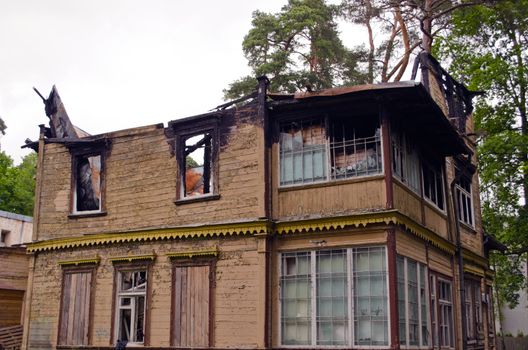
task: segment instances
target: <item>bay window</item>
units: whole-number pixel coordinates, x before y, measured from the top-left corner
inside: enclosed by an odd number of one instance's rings
[[[311,119],[305,119],[280,123],[280,185],[282,186],[311,183],[321,181],[337,180],[382,173],[380,122],[377,117],[345,118],[316,117]]]
[[[384,247],[357,248],[285,253],[281,254],[280,300],[281,314],[281,345],[310,346],[388,346],[388,306],[386,253]]]

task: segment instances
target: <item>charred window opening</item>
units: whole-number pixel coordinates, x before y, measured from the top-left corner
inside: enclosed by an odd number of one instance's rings
[[[88,212],[97,212],[101,211],[102,198],[101,193],[101,181],[102,159],[101,153],[96,155],[83,155],[75,156],[74,161],[74,196],[73,213]]]
[[[320,117],[316,118],[284,122],[280,126],[280,182],[282,186],[310,183],[321,181],[336,180],[378,174],[382,172],[380,127],[378,118],[338,118]]]
[[[182,174],[182,187],[183,197],[193,197],[212,193],[213,184],[212,167],[213,138],[211,132],[207,132],[202,134],[191,136],[184,139],[184,170]]]
[[[444,200],[444,184],[443,179],[442,168],[440,164],[432,164],[424,163],[422,168],[423,174],[423,185],[424,197],[440,209],[443,210],[445,209]]]

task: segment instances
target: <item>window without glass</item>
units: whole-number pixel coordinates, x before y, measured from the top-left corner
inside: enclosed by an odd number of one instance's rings
[[[285,122],[280,124],[280,185],[289,185],[309,183],[320,181],[335,180],[382,173],[380,130],[378,118],[340,118],[318,117],[320,118],[307,119]]]
[[[203,265],[195,264],[187,266],[183,266],[175,265],[173,271],[173,285],[172,340],[172,346],[181,347],[200,347],[202,348],[210,346],[210,282],[211,264],[207,263]]]
[[[281,254],[281,344],[288,345],[331,346],[371,345],[376,346],[388,345],[387,278],[385,247],[361,248],[289,253]],[[352,284],[352,296],[349,291]]]
[[[440,209],[443,210],[445,209],[444,202],[444,188],[442,170],[442,166],[439,164],[430,164],[424,163],[422,167],[423,177],[423,185],[424,197],[434,204]]]
[[[456,184],[456,195],[458,211],[459,221],[460,221],[468,225],[473,226],[474,224],[473,208],[472,199],[471,179],[465,176],[461,176]]]
[[[391,136],[392,146],[392,167],[394,176],[411,188],[414,192],[420,192],[420,170],[418,153],[414,145],[406,134],[399,132],[393,132]]]
[[[427,273],[424,265],[405,257],[397,256],[397,263],[398,301],[400,344],[405,347],[410,346],[419,346],[428,347],[430,336],[429,327],[429,318],[427,296]]]
[[[8,237],[10,233],[10,231],[8,230],[0,230],[0,246],[2,247],[7,245],[8,241]]]
[[[141,268],[139,269],[118,271],[117,280],[116,311],[116,341],[126,341],[129,343],[137,343],[141,344],[144,342],[145,326],[146,301],[147,283],[147,268]]]
[[[212,193],[213,185],[213,178],[212,174],[213,166],[213,142],[212,131],[182,138],[182,146],[183,150],[182,161],[181,182],[182,182],[181,193],[181,198],[185,198],[209,194]]]
[[[81,213],[100,212],[102,205],[101,179],[102,173],[102,154],[96,154],[94,155],[80,155],[74,156],[73,167],[73,183],[74,187],[73,194],[73,213]]]
[[[87,270],[81,271],[75,270],[73,271],[65,271],[63,275],[63,285],[61,303],[59,333],[59,337],[58,341],[60,345],[89,345],[89,330],[91,306],[91,286],[93,274],[92,270]]]

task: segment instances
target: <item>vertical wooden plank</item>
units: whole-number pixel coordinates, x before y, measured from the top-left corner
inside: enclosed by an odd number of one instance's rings
[[[69,293],[68,309],[67,323],[68,321],[67,329],[66,344],[71,344],[73,337],[73,329],[75,310],[75,288],[77,281],[77,274],[71,274],[70,288]]]
[[[181,325],[180,323],[181,331],[181,346],[187,346],[187,332],[188,316],[187,293],[187,269],[182,267],[181,290],[182,288],[181,309]]]
[[[181,268],[177,266],[174,270],[175,275],[174,280],[174,285],[173,287],[175,292],[174,303],[174,316],[173,314],[174,319],[173,323],[174,331],[173,329],[174,339],[174,346],[181,346],[181,301],[182,297],[181,280],[182,280],[181,275]]]
[[[91,289],[91,285],[92,273],[85,273],[85,278],[84,287],[83,312],[82,317],[83,321],[82,330],[82,345],[89,345],[89,323],[90,311]]]
[[[59,344],[66,344],[67,340],[68,323],[69,305],[69,296],[71,285],[71,274],[64,274],[64,284],[63,282],[64,289],[62,293],[62,301],[61,320],[61,324],[59,328]]]

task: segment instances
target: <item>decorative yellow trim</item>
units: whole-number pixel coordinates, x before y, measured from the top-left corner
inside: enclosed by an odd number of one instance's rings
[[[81,236],[46,240],[27,244],[27,252],[30,253],[71,248],[95,246],[119,243],[144,242],[162,240],[189,238],[229,236],[244,235],[269,234],[272,231],[270,222],[263,220],[251,222],[210,225],[191,227],[184,227],[126,232],[101,233]]]
[[[485,277],[485,273],[484,269],[477,267],[476,267],[469,265],[464,265],[464,272],[467,272],[481,277]]]
[[[100,263],[100,257],[95,257],[93,258],[80,259],[72,260],[64,260],[58,261],[58,264],[62,266],[76,266],[81,265],[94,264],[96,265]]]
[[[121,262],[129,262],[138,261],[149,260],[153,261],[156,257],[156,255],[155,254],[151,254],[149,255],[144,255],[130,256],[126,256],[109,258],[109,259],[112,263]]]
[[[452,255],[455,255],[455,245],[451,242],[443,238],[434,232],[421,225],[416,223],[411,219],[396,210],[383,211],[385,212],[370,213],[348,216],[295,221],[296,222],[280,222],[276,224],[275,232],[280,235],[317,232],[342,229],[349,227],[359,228],[364,227],[370,224],[391,224],[402,225],[406,229],[416,236],[427,241],[434,246]]]
[[[171,259],[186,258],[200,257],[207,256],[214,256],[214,257],[218,256],[219,252],[217,247],[212,248],[214,249],[202,250],[193,251],[177,252],[165,254]]]
[[[462,253],[463,259],[471,262],[485,269],[489,268],[488,267],[488,261],[483,257],[465,248],[463,248]]]

